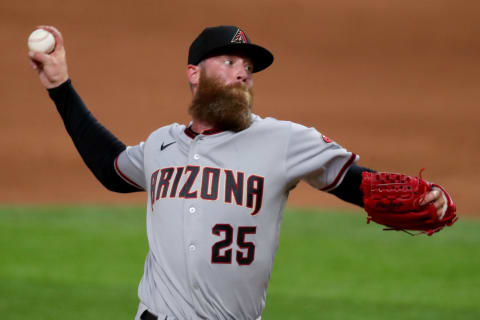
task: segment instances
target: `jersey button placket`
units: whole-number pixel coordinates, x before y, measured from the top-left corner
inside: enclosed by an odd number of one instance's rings
[[[200,155],[198,154],[196,149],[198,148],[198,144],[200,140],[201,142],[201,136],[198,136],[194,138],[194,144],[193,142],[192,146],[196,146],[190,151],[193,153],[193,159],[197,161],[200,159]]]
[[[198,222],[201,217],[202,209],[200,197],[199,193],[197,199],[189,199],[185,204],[185,215],[184,219],[185,225],[185,240],[188,269],[193,268],[193,271],[188,270],[190,287],[192,293],[199,290],[199,285],[198,281],[194,275],[197,268],[198,259],[201,259],[200,255],[204,255],[203,250],[199,245]],[[199,142],[202,142],[202,136],[195,137],[190,149],[189,154],[190,165],[200,167],[202,163],[201,154],[199,151]],[[201,173],[200,173],[197,179],[201,179]],[[196,305],[198,301],[194,298],[194,302]],[[195,191],[200,192],[200,189]]]

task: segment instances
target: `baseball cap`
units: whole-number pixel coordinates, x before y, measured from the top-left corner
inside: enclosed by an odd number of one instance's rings
[[[225,54],[236,52],[243,53],[252,60],[254,73],[265,69],[273,63],[274,57],[268,50],[251,42],[246,33],[236,26],[217,26],[205,28],[192,43],[189,49],[188,64],[197,65],[203,60],[214,55]]]

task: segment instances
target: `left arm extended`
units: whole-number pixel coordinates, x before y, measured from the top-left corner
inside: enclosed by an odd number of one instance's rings
[[[363,198],[363,193],[361,189],[362,177],[362,172],[376,172],[374,170],[353,164],[347,172],[341,184],[336,188],[328,192],[345,201],[359,206],[363,208],[364,207]],[[427,193],[423,200],[418,204],[422,206],[432,202],[437,210],[438,217],[442,217],[445,212],[446,206],[445,196],[439,188],[434,187],[431,191]]]

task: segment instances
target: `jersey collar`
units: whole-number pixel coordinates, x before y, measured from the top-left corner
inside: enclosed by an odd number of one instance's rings
[[[193,139],[197,136],[201,134],[196,132],[192,129],[192,122],[190,122],[188,126],[185,128],[184,132],[189,138]],[[225,130],[217,129],[210,129],[200,133],[203,135],[213,135],[225,132]],[[252,113],[251,118],[252,116],[252,124],[256,121],[260,119],[260,117],[255,114]]]
[[[191,125],[184,130],[184,132],[185,134],[192,139],[193,139],[200,134],[196,132],[191,128]],[[203,132],[201,133],[204,135],[212,135],[224,132],[224,130],[216,129],[210,129]]]

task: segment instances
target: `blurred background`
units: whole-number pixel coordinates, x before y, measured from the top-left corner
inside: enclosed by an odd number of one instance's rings
[[[445,187],[458,205],[459,223],[431,237],[412,237],[400,232],[383,232],[381,225],[367,224],[361,210],[301,183],[292,194],[283,221],[280,243],[268,291],[264,319],[399,319],[480,319],[479,226],[480,203],[476,202],[480,173],[477,162],[480,155],[479,109],[480,49],[480,2],[469,0],[339,0],[335,1],[291,0],[202,1],[120,0],[93,1],[49,0],[10,1],[0,0],[0,35],[2,51],[0,62],[0,178],[0,312],[2,319],[131,319],[137,307],[137,289],[147,248],[144,210],[146,194],[116,194],[105,190],[84,165],[64,129],[62,121],[28,61],[27,38],[37,25],[55,25],[64,35],[70,76],[78,92],[96,117],[128,146],[144,141],[153,130],[173,122],[189,123],[187,110],[191,97],[185,74],[188,46],[204,27],[231,23],[242,27],[251,39],[275,53],[275,63],[267,70],[255,75],[255,113],[291,121],[314,127],[361,157],[359,164],[376,169],[415,175],[425,167],[424,177]]]
[[[456,201],[459,214],[480,215],[480,203],[475,202],[480,176],[478,165],[480,138],[478,102],[480,97],[478,86],[480,75],[480,3],[476,1],[452,0],[391,1],[371,0],[315,1],[311,0],[273,1],[269,0],[232,2],[206,0],[202,1],[75,1],[45,0],[41,1],[0,1],[0,36],[3,48],[0,63],[0,102],[3,111],[0,120],[0,166],[2,181],[0,185],[0,204],[73,203],[123,203],[144,204],[146,194],[120,195],[107,192],[86,168],[73,146],[53,105],[28,62],[26,39],[38,24],[55,25],[64,35],[70,76],[75,87],[95,116],[125,143],[132,145],[144,140],[156,128],[174,122],[185,123],[189,121],[187,109],[191,97],[185,75],[188,46],[204,27],[223,24],[234,24],[242,27],[252,40],[270,49],[275,54],[275,62],[268,70],[255,75],[255,112],[260,115],[298,122],[315,128],[360,156],[360,164],[371,168],[415,175],[426,166],[425,178],[443,185]],[[303,185],[293,192],[289,204],[297,206],[349,207],[340,201]]]

